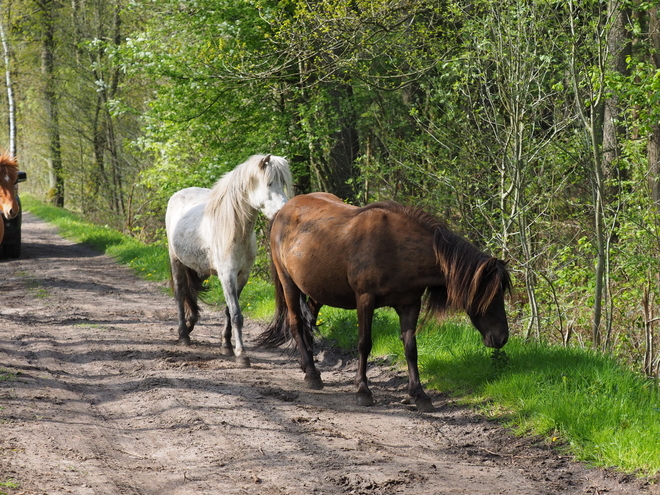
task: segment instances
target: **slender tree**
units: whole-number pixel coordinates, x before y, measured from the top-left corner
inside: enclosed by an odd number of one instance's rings
[[[5,71],[5,79],[8,107],[9,141],[9,152],[11,156],[16,156],[16,117],[14,96],[10,62],[10,53],[4,25],[5,23],[1,3],[0,6],[0,39],[2,43]]]
[[[660,207],[660,124],[656,119],[651,124],[648,142],[647,152],[648,162],[648,175],[649,187],[652,200],[659,209]],[[660,8],[656,5],[649,10],[649,32],[650,52],[649,56],[652,67],[657,71],[660,71]]]

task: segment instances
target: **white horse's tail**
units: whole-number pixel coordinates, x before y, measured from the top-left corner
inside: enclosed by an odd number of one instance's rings
[[[185,267],[185,282],[182,286],[182,295],[186,319],[194,323],[198,320],[201,310],[197,302],[199,294],[204,292],[208,289],[202,285],[204,280],[195,270]]]

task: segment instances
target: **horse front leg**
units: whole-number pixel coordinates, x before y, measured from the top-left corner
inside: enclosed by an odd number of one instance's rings
[[[312,326],[316,326],[316,322],[318,321],[318,317],[320,310],[323,305],[311,298],[307,298],[307,300],[304,307],[301,303],[302,308],[306,307],[309,314],[307,315],[303,315],[304,317],[309,319],[309,321]]]
[[[416,338],[416,331],[417,323],[421,307],[421,300],[420,303],[410,306],[401,307],[395,308],[400,318],[401,336],[404,347],[404,353],[407,361],[409,380],[409,394],[420,412],[433,412],[435,409],[430,398],[424,391],[420,380],[418,366],[418,358]]]
[[[245,355],[245,350],[242,337],[242,331],[244,320],[240,307],[239,302],[240,289],[236,275],[230,273],[226,273],[219,276],[221,280],[224,295],[227,306],[226,311],[228,315],[228,320],[223,337],[223,347],[227,346],[231,348],[231,343],[227,343],[227,330],[230,329],[233,334],[234,340],[234,353],[236,357],[236,362],[239,367],[251,367],[249,357]]]
[[[365,406],[373,406],[373,395],[368,386],[367,371],[368,357],[372,348],[372,329],[373,317],[375,306],[373,296],[366,294],[358,296],[357,303],[357,311],[359,328],[358,347],[359,361],[355,381],[357,391],[356,395],[358,405]]]

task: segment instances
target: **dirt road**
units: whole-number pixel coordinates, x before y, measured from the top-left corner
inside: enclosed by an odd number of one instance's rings
[[[219,308],[207,308],[188,348],[174,346],[175,314],[173,304],[160,285],[140,280],[105,256],[58,237],[53,228],[27,213],[24,218],[24,256],[19,260],[0,260],[0,484],[0,493],[17,494],[380,494],[498,494],[659,493],[656,489],[633,478],[587,468],[550,450],[539,441],[514,438],[498,425],[457,406],[431,390],[438,411],[422,415],[401,401],[405,394],[405,373],[377,367],[369,371],[377,404],[369,409],[355,406],[351,383],[356,363],[326,349],[317,356],[326,386],[322,391],[306,391],[298,365],[288,354],[253,349],[251,344],[261,328],[253,322],[248,324],[246,339],[253,368],[239,369],[219,352],[219,335],[224,317]]]

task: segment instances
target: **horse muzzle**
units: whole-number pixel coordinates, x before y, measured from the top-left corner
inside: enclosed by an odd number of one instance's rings
[[[19,209],[18,207],[14,208],[15,207],[12,207],[8,208],[3,208],[2,212],[3,216],[7,219],[12,219],[16,217],[18,215]]]
[[[483,337],[483,342],[485,346],[496,349],[500,349],[507,343],[508,339],[508,334],[501,336],[497,336],[492,334],[488,334]]]
[[[279,211],[285,204],[286,200],[270,200],[266,201],[261,209],[262,213],[269,219],[267,220],[272,220]]]

